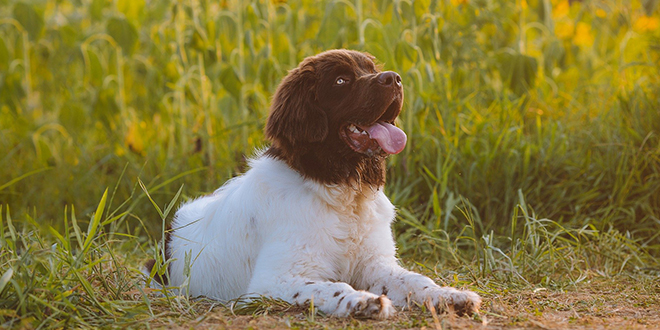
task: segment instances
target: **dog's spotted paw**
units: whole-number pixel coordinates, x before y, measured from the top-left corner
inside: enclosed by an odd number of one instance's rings
[[[387,319],[395,314],[395,310],[390,301],[386,296],[382,295],[378,297],[372,297],[365,300],[360,301],[356,306],[354,306],[352,311],[350,312],[353,317],[362,318]]]
[[[365,291],[357,291],[347,295],[344,299],[340,300],[338,308],[339,315],[349,315],[358,318],[387,319],[393,316],[396,312],[389,298],[383,295],[379,296]]]
[[[449,302],[449,308],[453,310],[457,315],[461,316],[465,314],[471,316],[478,311],[481,303],[481,298],[475,293],[471,291],[459,291],[456,293],[451,295],[451,298]]]
[[[428,297],[428,301],[432,303],[439,312],[444,311],[454,312],[459,316],[467,315],[471,316],[478,311],[481,303],[481,298],[474,292],[465,290],[465,291],[447,287],[442,287],[435,290],[430,290]]]

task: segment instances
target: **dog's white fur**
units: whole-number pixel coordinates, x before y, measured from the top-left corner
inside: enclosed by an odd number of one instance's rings
[[[170,285],[180,286],[181,293],[227,301],[243,295],[264,295],[282,299],[290,303],[305,304],[311,301],[323,312],[338,316],[351,315],[386,319],[395,313],[394,306],[405,306],[410,300],[421,303],[431,301],[437,308],[447,305],[479,307],[480,299],[475,293],[437,285],[429,278],[402,268],[398,262],[390,225],[395,217],[395,208],[381,189],[374,191],[360,191],[348,185],[327,185],[305,178],[282,161],[268,156],[258,156],[250,162],[250,169],[244,174],[231,180],[211,195],[194,200],[182,206],[175,216],[169,249],[172,260],[169,271]]]

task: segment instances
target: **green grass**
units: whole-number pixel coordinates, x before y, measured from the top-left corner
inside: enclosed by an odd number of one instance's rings
[[[140,288],[138,268],[143,260],[157,255],[164,224],[181,201],[211,191],[243,170],[252,150],[266,145],[262,134],[270,98],[281,78],[303,58],[330,48],[343,47],[371,52],[388,69],[402,74],[406,98],[400,124],[410,138],[405,151],[389,160],[387,193],[400,210],[395,229],[399,251],[406,264],[446,284],[475,289],[485,295],[484,316],[499,325],[524,325],[535,317],[536,303],[521,308],[532,311],[520,316],[517,299],[542,289],[552,293],[577,292],[600,280],[615,288],[633,278],[651,306],[658,310],[657,284],[660,268],[660,37],[658,1],[557,1],[553,0],[325,1],[198,1],[180,2],[131,0],[35,1],[0,0],[0,295],[0,326],[13,327],[195,326],[196,322],[230,325],[258,313],[256,321],[295,327],[370,327],[370,323],[320,319],[316,312],[267,300],[237,309],[178,297],[161,298]],[[435,326],[428,313],[414,309],[395,321],[397,327]],[[461,322],[442,316],[440,322],[451,327]],[[234,317],[236,309],[249,315]]]

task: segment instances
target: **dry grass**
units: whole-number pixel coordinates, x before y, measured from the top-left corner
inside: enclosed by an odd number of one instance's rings
[[[318,315],[312,318],[309,310],[303,307],[286,305],[270,306],[267,312],[262,311],[256,315],[235,315],[230,308],[207,301],[199,301],[194,307],[195,315],[181,316],[164,310],[149,322],[151,327],[166,327],[172,329],[204,328],[209,329],[244,329],[250,327],[256,329],[321,328],[344,329],[348,328],[363,329],[411,329],[416,328],[439,329],[656,329],[660,321],[660,283],[650,278],[638,279],[626,277],[608,279],[598,278],[563,291],[543,289],[532,289],[514,290],[496,294],[487,292],[483,294],[485,299],[480,314],[473,317],[458,317],[449,313],[439,314],[436,322],[431,312],[418,306],[399,312],[395,318],[383,321],[364,320],[329,317]]]

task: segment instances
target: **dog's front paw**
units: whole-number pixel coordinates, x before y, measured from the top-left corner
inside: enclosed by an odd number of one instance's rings
[[[466,314],[471,316],[478,311],[481,303],[481,298],[475,292],[459,290],[449,287],[440,287],[430,292],[429,301],[433,303],[434,307],[440,311],[444,311],[446,310],[455,312],[459,317]]]
[[[481,303],[481,298],[475,292],[469,291],[459,291],[451,296],[450,307],[460,316],[466,314],[471,316],[478,311]]]
[[[354,316],[352,317],[361,318],[386,319],[394,315],[396,311],[389,298],[384,295],[379,296],[365,291],[357,291],[350,294],[340,301],[339,306],[340,314]]]

